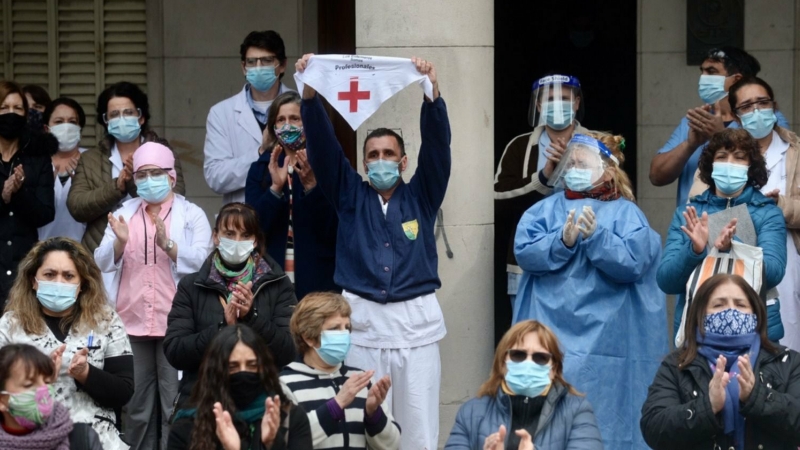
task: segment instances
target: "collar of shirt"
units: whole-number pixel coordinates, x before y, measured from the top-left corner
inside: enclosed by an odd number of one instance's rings
[[[121,155],[118,149],[116,141],[111,149],[109,160],[110,160],[112,164],[112,168],[117,169],[113,171],[112,176],[117,177],[121,171],[123,167],[123,163],[121,159]]]
[[[259,108],[256,104],[252,96],[250,83],[245,86],[246,98],[249,106],[253,112],[257,120],[262,124],[267,122],[267,116],[268,108],[264,109]],[[278,94],[279,95],[285,92],[284,85],[278,80],[275,82],[280,83]],[[271,106],[272,101],[270,101]]]
[[[768,170],[773,170],[778,163],[782,160],[789,147],[789,144],[781,139],[777,132],[773,131],[772,134],[772,140],[765,154],[766,163]]]

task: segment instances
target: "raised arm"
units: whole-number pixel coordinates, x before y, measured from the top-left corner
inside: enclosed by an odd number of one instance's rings
[[[702,145],[701,137],[690,129],[687,119],[684,117],[674,131],[667,142],[657,153],[651,162],[649,177],[652,184],[656,186],[664,186],[678,179],[687,162],[695,151]]]
[[[352,168],[341,147],[336,137],[331,123],[325,111],[319,96],[313,94],[311,98],[306,99],[304,94],[301,111],[307,142],[307,153],[309,162],[317,180],[317,185],[338,211],[340,204],[356,192],[357,186],[363,183],[361,176]],[[304,93],[311,88],[305,85]]]

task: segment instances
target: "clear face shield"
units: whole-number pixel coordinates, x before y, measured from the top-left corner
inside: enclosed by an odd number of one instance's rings
[[[550,177],[548,184],[560,189],[567,189],[577,192],[589,191],[602,183],[604,173],[608,167],[615,167],[620,164],[608,147],[600,141],[590,136],[579,134],[575,134],[568,144],[563,156]]]
[[[562,130],[568,127],[576,120],[582,118],[583,104],[581,94],[580,83],[576,77],[565,75],[552,75],[541,78],[534,83],[529,108],[529,123],[533,128],[542,125],[546,125],[556,130]]]

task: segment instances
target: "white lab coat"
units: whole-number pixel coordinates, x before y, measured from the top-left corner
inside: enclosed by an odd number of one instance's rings
[[[72,177],[68,178],[66,183],[62,184],[58,176],[56,174],[54,185],[54,193],[55,215],[54,220],[48,224],[38,229],[39,240],[45,240],[52,237],[66,237],[81,242],[85,231],[86,224],[75,220],[67,209],[66,203],[68,194],[71,187]],[[83,153],[88,150],[83,148],[79,148],[79,153]]]
[[[198,271],[212,250],[211,229],[206,215],[201,208],[186,200],[183,196],[176,193],[173,201],[168,238],[173,240],[178,249],[176,262],[171,261],[172,276],[176,286],[183,276]],[[123,265],[123,258],[116,262],[114,260],[114,243],[116,235],[108,224],[102,242],[94,252],[95,261],[103,273],[114,273],[113,282],[106,284],[106,288],[110,304],[116,309],[116,301]],[[140,197],[128,199],[119,209],[112,214],[116,217],[122,216],[128,224],[132,217],[139,209],[143,201]]]
[[[244,189],[251,164],[259,158],[258,149],[262,142],[263,134],[247,100],[246,85],[241,92],[213,106],[208,114],[206,138],[204,148],[204,176],[210,188],[217,193],[223,195],[223,204],[234,202],[244,202]],[[279,94],[292,90],[281,83]]]

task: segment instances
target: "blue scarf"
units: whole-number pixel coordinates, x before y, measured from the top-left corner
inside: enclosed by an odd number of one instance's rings
[[[246,423],[250,423],[258,421],[262,419],[265,413],[266,394],[261,394],[256,400],[243,410],[237,411],[234,415],[235,419]],[[196,414],[196,408],[190,408],[188,409],[181,409],[176,412],[173,423],[179,419],[184,418],[194,418]]]
[[[738,366],[738,356],[749,353],[751,363],[754,367],[760,348],[760,336],[756,333],[736,335],[724,335],[707,332],[702,336],[697,332],[698,353],[707,359],[713,374],[716,369],[716,361],[719,355],[723,355],[726,359],[726,365],[725,370],[732,376],[739,373]],[[727,386],[725,404],[723,410],[724,431],[726,435],[732,435],[734,439],[734,445],[737,450],[744,450],[744,436],[745,428],[744,417],[739,414],[739,381],[732,378]]]

